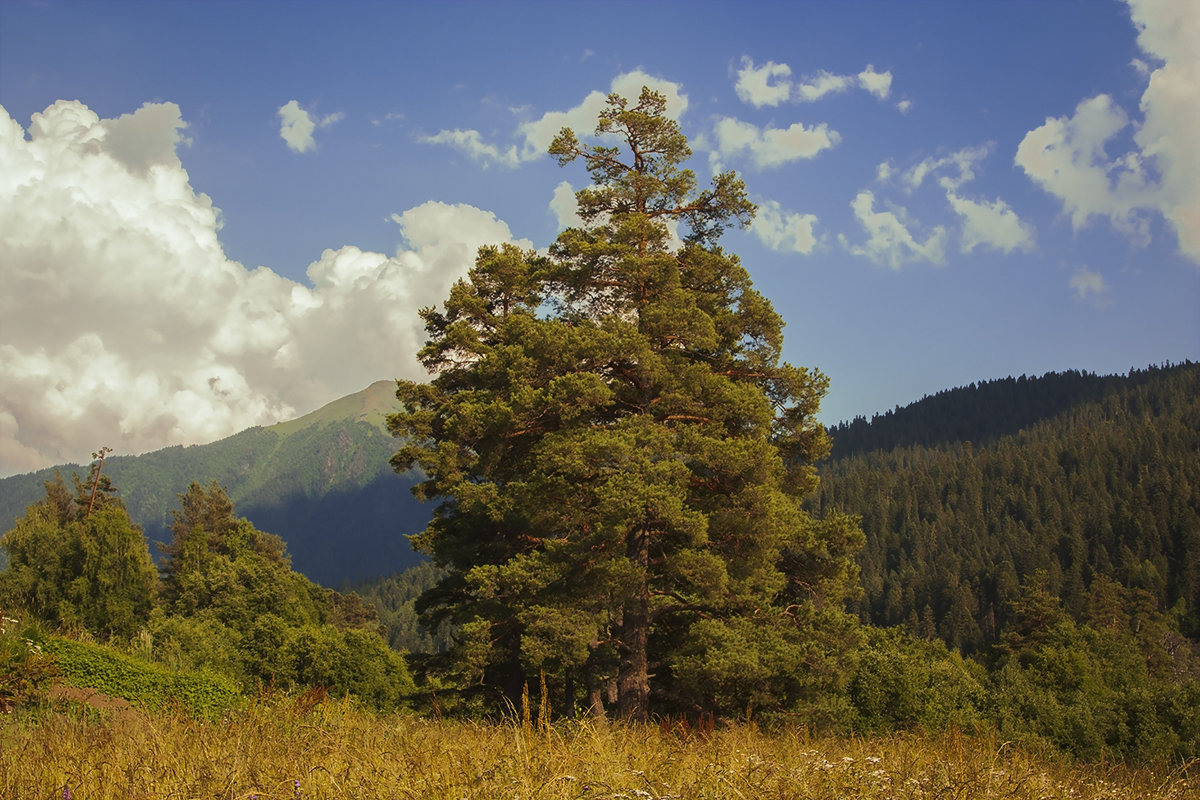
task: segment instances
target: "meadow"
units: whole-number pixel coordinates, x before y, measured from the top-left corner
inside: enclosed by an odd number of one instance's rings
[[[704,798],[893,798],[900,800],[999,798],[1022,800],[1123,798],[1185,800],[1200,798],[1200,764],[1132,767],[1119,763],[1084,764],[989,737],[951,732],[933,736],[898,734],[876,739],[821,737],[797,726],[766,730],[752,724],[716,725],[711,731],[667,722],[643,726],[575,721],[541,725],[517,718],[503,723],[444,721],[401,713],[383,714],[313,695],[264,697],[212,719],[183,712],[149,712],[126,706],[102,708],[62,699],[0,718],[0,797],[13,800],[130,800],[211,798],[225,800],[512,798],[518,800],[581,798],[679,799]]]

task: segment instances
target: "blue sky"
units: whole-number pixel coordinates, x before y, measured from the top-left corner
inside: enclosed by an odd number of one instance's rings
[[[302,413],[382,378],[421,376],[412,356],[423,338],[415,309],[441,300],[481,244],[507,240],[543,249],[570,220],[570,192],[586,184],[582,166],[558,167],[543,151],[563,123],[590,134],[603,94],[649,85],[665,93],[695,151],[691,165],[704,183],[716,169],[737,169],[761,211],[753,227],[724,238],[787,322],[786,359],[824,371],[832,380],[821,418],[829,423],[882,411],[970,381],[1074,368],[1107,373],[1200,356],[1200,65],[1200,3],[1172,0],[999,1],[686,3],[78,2],[0,2],[0,381],[0,476],[86,456],[103,444],[125,453],[209,440]]]

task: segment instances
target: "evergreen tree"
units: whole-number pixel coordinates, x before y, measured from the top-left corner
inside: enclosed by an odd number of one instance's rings
[[[804,676],[835,652],[847,631],[841,605],[857,584],[853,555],[861,539],[850,518],[813,519],[802,511],[799,499],[817,485],[811,462],[827,453],[827,440],[814,415],[828,383],[822,374],[781,362],[782,321],[736,259],[716,245],[723,228],[750,220],[754,211],[736,174],[722,173],[702,192],[683,163],[692,154],[660,95],[645,89],[635,103],[612,94],[595,133],[615,146],[585,144],[565,128],[550,147],[561,165],[582,158],[594,183],[576,194],[583,226],[565,230],[546,258],[508,246],[482,249],[468,279],[455,285],[441,310],[422,310],[429,339],[419,358],[436,377],[430,384],[399,381],[397,395],[406,410],[388,419],[392,431],[408,440],[392,460],[398,470],[420,467],[428,479],[417,487],[418,497],[442,499],[433,520],[415,542],[448,572],[420,601],[426,624],[452,623],[458,638],[448,660],[462,681],[497,690],[515,704],[523,685],[540,673],[570,713],[581,689],[592,712],[644,721],[654,703],[684,710],[744,710],[748,702],[780,702],[799,695]]]

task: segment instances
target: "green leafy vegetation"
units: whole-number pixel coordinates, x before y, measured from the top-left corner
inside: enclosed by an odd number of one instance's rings
[[[210,694],[204,679],[185,677],[186,670],[221,674],[220,680],[249,694],[268,686],[291,690],[318,686],[336,696],[353,696],[371,707],[397,708],[412,694],[413,684],[404,658],[379,636],[376,610],[356,595],[344,595],[319,586],[292,570],[283,542],[234,514],[232,502],[220,486],[192,484],[178,499],[160,582],[141,533],[130,521],[110,484],[101,484],[97,466],[91,486],[101,488],[94,494],[81,482],[73,498],[60,479],[46,483],[46,498],[30,507],[25,517],[0,540],[13,562],[0,576],[0,603],[23,609],[42,624],[98,638],[138,653],[140,661],[65,639],[48,639],[44,648],[57,656],[60,669],[73,681],[97,681],[91,687],[159,709],[169,699],[199,708]],[[6,643],[6,661],[15,675],[22,668]],[[214,696],[223,697],[223,683]]]
[[[95,690],[111,697],[122,698],[150,711],[182,710],[194,715],[209,717],[217,716],[242,701],[242,696],[236,684],[228,676],[210,671],[175,671],[119,653],[107,647],[59,637],[49,637],[41,643],[45,651],[53,656],[58,671],[66,684]]]
[[[0,715],[8,714],[20,706],[40,703],[47,695],[51,682],[59,673],[52,656],[44,650],[39,641],[40,633],[32,626],[22,626],[20,619],[8,616],[6,609],[0,608]]]
[[[87,629],[105,636],[131,637],[148,620],[157,583],[157,572],[151,560],[140,528],[133,524],[110,483],[100,472],[101,459],[93,466],[91,479],[85,484],[77,478],[74,496],[59,475],[46,484],[46,498],[33,505],[0,542],[10,559],[9,568],[0,574],[0,604],[26,609],[38,619],[54,625]]]

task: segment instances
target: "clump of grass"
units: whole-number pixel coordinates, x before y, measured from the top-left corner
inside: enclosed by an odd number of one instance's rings
[[[951,733],[937,737],[899,736],[876,739],[834,739],[810,736],[803,728],[766,733],[746,724],[697,730],[678,726],[632,726],[590,722],[547,725],[442,722],[405,715],[381,715],[362,711],[348,701],[313,702],[313,697],[258,699],[215,720],[179,714],[86,715],[69,707],[0,719],[0,797],[85,797],[98,800],[207,797],[246,800],[345,798],[517,798],[528,800],[579,798],[892,798],[899,800],[995,798],[1040,800],[1044,798],[1192,800],[1200,789],[1197,764],[1156,769],[1106,765],[1079,765],[991,739]]]

